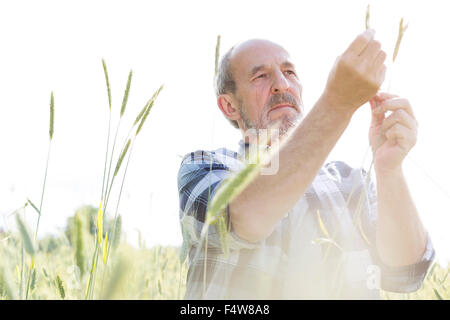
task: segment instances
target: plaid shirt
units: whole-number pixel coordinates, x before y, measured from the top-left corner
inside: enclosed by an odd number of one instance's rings
[[[378,257],[375,242],[377,215],[376,190],[374,182],[370,180],[369,189],[365,189],[366,172],[362,169],[354,169],[342,162],[332,162],[323,166],[306,192],[278,223],[270,236],[256,244],[243,240],[231,229],[228,235],[228,245],[230,249],[228,256],[223,253],[216,223],[208,228],[206,253],[200,239],[200,234],[204,224],[208,204],[221,182],[244,166],[243,156],[249,147],[241,139],[239,153],[223,148],[212,151],[195,151],[184,156],[178,175],[178,185],[180,204],[180,220],[183,237],[182,261],[189,255],[186,299],[380,299],[379,288],[395,292],[412,292],[418,290],[434,257],[434,251],[429,235],[426,250],[421,261],[413,265],[392,268],[384,265]],[[194,258],[199,247],[198,256]]]

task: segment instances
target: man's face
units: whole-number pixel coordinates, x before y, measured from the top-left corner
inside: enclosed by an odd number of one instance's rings
[[[243,129],[255,128],[260,129],[267,128],[274,125],[278,121],[282,121],[279,125],[280,135],[284,135],[286,131],[300,121],[303,113],[302,90],[295,67],[289,59],[288,52],[276,44],[263,40],[251,40],[237,47],[233,53],[231,64],[233,76],[236,83],[236,91],[235,95],[240,113]]]

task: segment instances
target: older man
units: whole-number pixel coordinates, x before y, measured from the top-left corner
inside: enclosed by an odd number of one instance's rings
[[[238,44],[229,50],[222,59],[216,85],[218,106],[224,115],[243,135],[238,153],[224,148],[212,151],[199,150],[186,155],[181,164],[178,177],[180,204],[180,217],[185,247],[189,253],[186,299],[257,299],[338,298],[379,299],[379,289],[398,292],[411,292],[419,289],[434,255],[434,250],[411,197],[402,170],[402,161],[416,142],[417,124],[409,100],[385,93],[377,93],[384,80],[386,55],[372,30],[367,30],[356,38],[334,64],[323,93],[308,114],[304,113],[299,75],[286,50],[270,41],[254,39]],[[222,182],[242,166],[249,144],[247,130],[268,128],[276,125],[284,141],[279,151],[279,168],[275,174],[258,176],[225,208],[230,229],[228,239],[230,252],[227,256],[222,250],[217,225],[209,226],[207,243],[202,243],[200,236],[209,202]],[[376,186],[362,169],[354,169],[342,162],[324,163],[329,153],[350,122],[352,116],[359,107],[370,101],[372,108],[372,124],[368,132],[375,160]],[[393,113],[385,117],[387,110]]]

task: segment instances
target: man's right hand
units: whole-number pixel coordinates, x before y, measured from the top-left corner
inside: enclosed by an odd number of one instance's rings
[[[323,96],[334,110],[348,114],[352,114],[362,105],[375,96],[385,78],[386,67],[384,64],[386,57],[386,53],[381,48],[380,42],[374,39],[375,30],[369,29],[359,35],[355,39],[341,56],[338,57],[329,75],[326,87]]]

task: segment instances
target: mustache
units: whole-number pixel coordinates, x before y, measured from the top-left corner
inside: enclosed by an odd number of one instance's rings
[[[291,94],[290,94],[286,92],[285,93],[277,94],[271,96],[268,101],[266,105],[267,110],[276,105],[284,103],[290,104],[297,108],[299,111],[299,104],[295,97]]]

